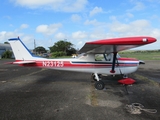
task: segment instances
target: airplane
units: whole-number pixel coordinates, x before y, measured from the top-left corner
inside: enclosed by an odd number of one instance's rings
[[[138,60],[134,58],[122,58],[118,53],[118,52],[129,49],[156,42],[156,39],[152,37],[145,36],[141,36],[139,37],[129,37],[117,38],[105,39],[88,42],[86,42],[82,48],[78,51],[80,55],[76,58],[58,59],[50,59],[38,57],[34,56],[20,39],[19,37],[17,38],[13,38],[9,39],[9,42],[13,51],[15,58],[15,62],[11,63],[14,64],[18,64],[18,65],[27,67],[28,66],[44,68],[50,69],[61,70],[71,71],[82,72],[91,73],[91,77],[95,80],[95,87],[98,91],[104,89],[105,85],[101,78],[101,75],[113,75],[111,76],[119,75],[123,75],[123,79],[117,81],[120,83],[125,85],[129,85],[134,83],[136,81],[131,78],[128,78],[128,74],[135,72],[138,68],[139,64],[143,64],[144,62],[140,60]]]

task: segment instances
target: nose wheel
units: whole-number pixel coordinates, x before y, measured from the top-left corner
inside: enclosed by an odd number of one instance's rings
[[[102,78],[101,74],[93,73],[92,76],[92,78],[95,82],[95,88],[98,90],[103,90],[105,86],[104,82],[101,81],[101,76]]]
[[[105,86],[105,85],[102,81],[99,81],[95,82],[95,88],[98,90],[103,90]]]

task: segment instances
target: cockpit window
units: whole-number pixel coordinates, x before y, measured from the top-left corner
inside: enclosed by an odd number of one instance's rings
[[[95,61],[110,61],[110,63],[113,59],[113,53],[109,53],[107,54],[95,54]],[[119,54],[117,54],[117,58],[120,58]]]

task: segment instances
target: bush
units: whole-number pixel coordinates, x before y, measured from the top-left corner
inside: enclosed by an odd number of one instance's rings
[[[6,51],[2,54],[2,58],[11,58],[12,56],[12,52],[8,50]]]
[[[58,57],[66,55],[65,54],[65,52],[61,51],[59,52],[54,52],[52,53],[52,57],[56,57],[54,58]]]

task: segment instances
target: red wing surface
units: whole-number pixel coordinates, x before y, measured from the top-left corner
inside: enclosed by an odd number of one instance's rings
[[[99,40],[85,43],[85,45],[80,49],[79,53],[105,53],[118,52],[120,51],[129,49],[137,47],[148,44],[152,43],[156,41],[156,39],[152,37],[147,37],[143,36],[145,37],[129,37],[121,38],[107,39]]]

